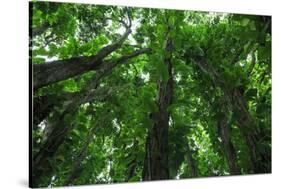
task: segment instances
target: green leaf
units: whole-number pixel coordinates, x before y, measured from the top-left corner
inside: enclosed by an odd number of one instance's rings
[[[245,18],[243,20],[242,18],[241,25],[243,26],[247,26],[249,24],[250,20],[251,19]]]
[[[175,22],[175,18],[172,16],[170,16],[168,20],[169,26],[173,27],[171,26],[173,26]]]
[[[259,103],[257,106],[257,111],[256,109],[257,114],[262,115],[268,113],[268,112],[270,109],[270,105],[269,105],[265,103]]]
[[[256,22],[252,21],[250,23],[250,29],[253,31],[257,30],[256,29],[255,23]]]
[[[250,100],[254,100],[256,98],[257,94],[257,89],[255,88],[250,88],[252,89],[248,89],[245,93],[244,95],[247,100],[249,101]]]

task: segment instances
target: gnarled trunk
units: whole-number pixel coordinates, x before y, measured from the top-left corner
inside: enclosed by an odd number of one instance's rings
[[[62,105],[66,106],[73,103],[79,99],[84,99],[79,103],[83,104],[96,99],[103,98],[104,96],[110,89],[109,87],[100,87],[92,91],[85,91],[84,93],[80,92],[65,92],[57,95],[53,94],[52,94],[36,97],[33,100],[33,129],[36,129],[39,123],[40,123],[46,118],[47,118],[50,113],[53,112],[55,107],[62,106]],[[89,86],[90,84],[92,82],[89,82]]]
[[[238,121],[237,120],[237,125],[241,132],[242,136],[243,136],[248,147],[250,153],[251,167],[253,173],[263,173],[270,172],[272,171],[263,165],[267,165],[271,163],[271,157],[269,153],[269,155],[261,153],[259,149],[258,148],[259,143],[263,140],[260,134],[257,129],[257,124],[250,114],[246,107],[246,104],[244,100],[243,96],[239,90],[239,89],[236,88],[232,91],[231,96],[231,100],[233,105],[234,111],[239,112],[240,112],[241,115]]]
[[[229,126],[227,125],[226,120],[223,119],[218,121],[218,127],[219,135],[222,141],[221,141],[223,145],[224,151],[225,152],[229,168],[232,175],[237,175],[241,174],[240,168],[238,167],[237,163],[237,159],[236,152],[233,145],[231,141],[229,130]]]
[[[189,169],[191,176],[192,177],[197,177],[198,173],[196,162],[192,155],[192,152],[191,152],[189,144],[186,145],[187,155],[187,161]]]
[[[82,162],[85,158],[87,155],[87,153],[89,146],[93,141],[93,139],[96,133],[100,128],[101,126],[105,126],[104,123],[106,116],[105,116],[102,118],[97,120],[96,123],[89,131],[85,141],[84,142],[83,146],[77,155],[74,161],[74,163],[71,170],[65,180],[63,185],[67,186],[69,185],[73,185],[75,180],[80,176],[82,168],[81,166]],[[105,113],[108,113],[110,111],[105,111]]]
[[[165,81],[158,81],[158,91],[157,100],[158,112],[153,116],[153,120],[154,124],[152,128],[149,132],[146,141],[146,153],[144,162],[143,175],[143,180],[156,180],[167,179],[169,178],[168,159],[168,140],[169,114],[167,111],[168,106],[172,103],[173,89],[173,80],[171,58],[171,50],[172,44],[171,39],[168,39],[166,47],[166,51],[169,55],[165,58],[163,63],[167,66],[168,72],[169,77],[167,82]]]
[[[38,124],[42,122],[44,118],[46,118],[53,109],[54,105],[55,105],[52,101],[52,97],[48,95],[43,95],[45,96],[41,96],[33,98],[33,129],[37,130]]]
[[[168,114],[164,115],[163,114],[158,116],[160,117],[159,120],[154,120],[158,122],[156,123],[155,123],[151,131],[149,132],[146,143],[146,152],[144,164],[143,175],[143,180],[156,180],[167,179],[169,178],[168,163]]]
[[[221,77],[208,62],[204,59],[199,59],[201,60],[197,60],[197,64],[204,73],[209,74],[215,84],[221,88],[228,99],[229,104],[233,109],[234,112],[239,112],[241,115],[238,121],[237,120],[237,125],[240,131],[242,136],[243,136],[247,146],[248,146],[251,163],[251,169],[253,173],[261,173],[272,172],[268,168],[263,166],[263,164],[269,164],[271,161],[271,156],[263,154],[258,150],[258,143],[262,141],[262,138],[258,132],[257,124],[250,114],[247,108],[246,102],[244,100],[243,96],[240,91],[237,87],[230,91],[227,90],[224,82]]]

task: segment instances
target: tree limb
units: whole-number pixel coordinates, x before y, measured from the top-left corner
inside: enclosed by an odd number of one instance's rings
[[[33,86],[34,90],[53,83],[73,77],[81,74],[91,70],[97,70],[99,66],[103,63],[103,59],[117,49],[120,48],[123,43],[131,32],[129,28],[126,31],[118,41],[101,49],[96,55],[88,57],[80,57],[72,58],[64,60],[59,60],[45,63],[41,64],[33,64]]]
[[[48,22],[44,22],[43,24],[35,28],[32,28],[32,38],[33,38],[44,33],[49,27],[50,26]]]

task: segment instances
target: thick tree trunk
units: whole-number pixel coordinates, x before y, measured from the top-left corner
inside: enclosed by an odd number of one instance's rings
[[[143,180],[156,180],[167,179],[169,178],[168,163],[168,119],[166,118],[167,114],[165,115],[159,115],[159,116],[163,117],[158,119],[164,119],[157,122],[153,127],[147,138],[146,147],[146,152],[144,164],[143,176]]]
[[[65,110],[62,114],[57,122],[53,123],[53,129],[46,141],[42,147],[39,151],[33,158],[33,163],[32,165],[34,186],[36,186],[41,182],[39,182],[42,175],[47,175],[51,172],[52,168],[50,162],[48,161],[52,158],[59,147],[64,141],[66,137],[68,132],[72,130],[74,126],[72,123],[67,123],[66,117],[73,117],[79,105],[87,102],[88,101],[86,100],[91,101],[93,100],[95,96],[90,93],[86,95],[82,96],[76,96],[76,98],[68,105],[67,106]],[[110,90],[103,94],[105,97],[111,93],[112,93],[112,90]]]
[[[59,146],[63,143],[68,132],[72,129],[74,125],[71,123],[66,123],[66,119],[65,121],[66,116],[68,117],[72,117],[75,113],[76,109],[80,103],[77,99],[77,102],[74,103],[67,107],[65,111],[61,115],[59,120],[53,124],[53,128],[46,141],[42,147],[36,155],[34,155],[32,165],[33,185],[37,187],[39,183],[41,185],[40,180],[42,175],[48,176],[52,168],[50,163],[49,161],[53,156],[57,150]]]
[[[54,108],[58,106],[66,105],[74,103],[74,101],[78,99],[82,99],[81,104],[100,98],[103,98],[103,95],[107,93],[110,89],[109,87],[100,87],[92,92],[88,91],[83,93],[84,92],[76,92],[70,93],[72,92],[57,94],[59,95],[52,94],[36,97],[33,100],[33,129],[36,129],[39,123],[40,123],[52,112],[53,112]],[[86,96],[88,92],[90,95]]]
[[[218,120],[218,127],[219,135],[222,141],[221,141],[223,145],[224,151],[226,155],[227,160],[231,175],[237,175],[241,174],[240,169],[237,164],[237,159],[236,152],[230,138],[229,128],[226,122],[226,120],[222,119],[223,120]]]
[[[96,55],[88,57],[80,57],[72,58],[64,60],[59,60],[51,62],[48,62],[40,64],[33,64],[33,86],[34,90],[53,83],[73,77],[81,74],[91,70],[95,70],[99,68],[99,66],[103,63],[103,59],[117,49],[120,48],[123,43],[131,32],[132,30],[128,29],[123,35],[117,42],[107,46],[101,49]]]
[[[74,99],[72,103],[68,105],[65,111],[63,112],[58,121],[52,124],[52,130],[43,146],[42,147],[37,154],[33,156],[32,170],[34,186],[38,186],[39,182],[41,185],[40,180],[42,175],[46,176],[50,175],[52,169],[51,165],[49,161],[53,157],[57,150],[61,145],[64,141],[68,133],[73,129],[75,125],[74,125],[66,120],[67,117],[73,117],[79,105],[88,102],[85,100],[92,101],[95,97],[95,95],[89,95],[84,98],[76,97],[78,98]],[[113,90],[108,90],[103,94],[103,98],[111,94]],[[85,152],[82,152],[82,156],[83,154]]]
[[[127,165],[127,170],[126,172],[127,176],[125,180],[127,182],[129,182],[131,178],[133,178],[134,175],[135,177],[137,167],[139,162],[138,161],[139,145],[138,140],[135,140],[133,146],[131,150],[131,153],[126,157],[131,159],[131,160]]]
[[[226,86],[219,73],[218,73],[208,64],[206,60],[200,59],[197,64],[201,70],[205,73],[209,74],[213,80],[213,82],[223,90],[225,95],[229,100],[230,105],[233,109],[233,112],[238,112],[241,114],[239,120],[237,121],[237,125],[245,141],[247,146],[248,146],[251,163],[251,168],[253,173],[262,173],[271,172],[271,170],[263,166],[263,164],[270,164],[271,160],[270,156],[260,153],[258,149],[258,143],[262,141],[262,138],[258,132],[257,128],[257,124],[248,111],[247,106],[244,100],[243,96],[238,88],[234,88],[232,91],[228,91]]]
[[[143,175],[143,180],[154,180],[169,179],[168,158],[168,138],[169,118],[169,114],[167,111],[168,106],[172,103],[173,89],[173,74],[172,76],[171,50],[172,44],[171,39],[168,39],[166,49],[168,56],[165,58],[164,63],[167,66],[169,78],[167,82],[165,81],[158,81],[158,87],[157,104],[159,112],[155,113],[156,114],[153,118],[154,124],[151,130],[149,131],[146,142],[146,153],[144,162]]]
[[[232,92],[231,94],[231,98],[234,109],[234,111],[239,112],[240,112],[241,115],[238,121],[237,120],[237,125],[240,130],[241,133],[244,138],[249,150],[250,154],[251,165],[253,173],[264,173],[271,172],[271,170],[264,166],[270,164],[271,160],[270,155],[263,154],[259,151],[258,146],[259,143],[262,142],[262,138],[260,134],[257,129],[257,124],[250,114],[246,107],[247,107],[242,94],[241,93],[239,89],[235,88]]]
[[[44,118],[46,118],[53,109],[55,103],[52,102],[52,98],[48,95],[43,96],[37,97],[33,99],[33,129],[37,129],[38,124],[42,122]]]
[[[38,124],[42,122],[54,109],[55,105],[56,106],[62,105],[65,101],[69,101],[69,103],[73,102],[74,99],[77,99],[80,94],[81,93],[78,92],[74,93],[64,93],[59,95],[53,94],[46,95],[33,98],[33,129],[37,129]]]

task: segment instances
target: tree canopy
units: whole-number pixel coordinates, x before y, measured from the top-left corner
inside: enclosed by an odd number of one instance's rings
[[[221,13],[172,10],[79,4],[44,2],[31,2],[30,7],[30,59],[33,91],[32,150],[32,171],[31,186],[37,187],[128,182],[230,175],[239,175],[263,173],[271,173],[271,16],[244,15]]]

